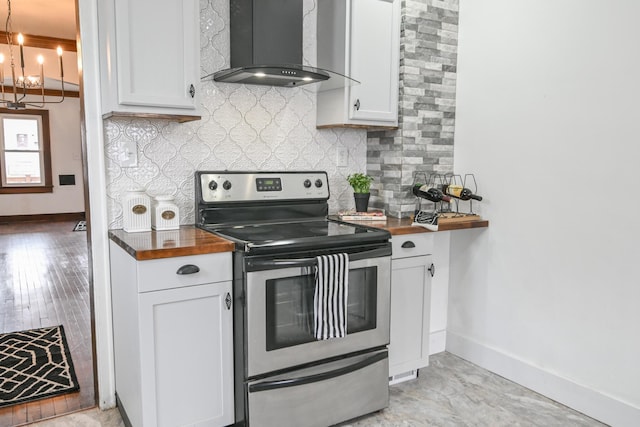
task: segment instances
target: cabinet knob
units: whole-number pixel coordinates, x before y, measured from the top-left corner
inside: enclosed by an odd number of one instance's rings
[[[181,275],[194,274],[199,272],[200,270],[198,266],[191,264],[186,264],[188,265],[184,265],[177,270],[175,274]]]
[[[434,276],[435,272],[435,266],[433,263],[429,266],[428,270],[430,273],[432,278]]]
[[[410,241],[406,241],[400,246],[403,248],[415,248],[415,246],[414,242]]]
[[[360,107],[360,101],[361,100],[357,99],[355,104],[354,105],[355,109],[359,111]]]
[[[228,310],[232,309],[231,308],[232,300],[231,296],[229,292],[227,292],[225,298],[225,303]]]
[[[196,97],[195,96],[195,87],[192,83],[189,87],[189,93],[192,98]]]

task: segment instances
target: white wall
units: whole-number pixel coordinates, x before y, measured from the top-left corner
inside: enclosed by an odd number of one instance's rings
[[[637,425],[640,421],[640,282],[637,274],[640,202],[635,193],[640,184],[640,106],[640,25],[640,1],[616,0],[604,3],[575,0],[556,1],[460,0],[460,16],[457,106],[454,161],[456,171],[475,172],[482,196],[482,215],[491,221],[487,230],[452,233],[452,253],[448,349],[613,425]]]
[[[78,98],[66,98],[61,104],[50,104],[46,107],[49,111],[51,154],[52,158],[52,183],[54,187],[52,193],[20,194],[0,194],[0,216],[85,212],[84,199],[80,127],[80,107]],[[59,186],[59,174],[75,174],[76,185]],[[42,98],[30,97],[34,102],[38,102]]]

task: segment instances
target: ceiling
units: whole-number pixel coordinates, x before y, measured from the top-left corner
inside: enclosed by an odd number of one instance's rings
[[[75,6],[76,0],[11,0],[12,20],[12,29],[14,33],[20,33],[45,36],[76,40],[76,17]],[[7,14],[7,0],[0,0],[0,31],[5,31],[5,25]]]

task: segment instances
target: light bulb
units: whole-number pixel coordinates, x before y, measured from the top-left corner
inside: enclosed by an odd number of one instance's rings
[[[63,52],[62,48],[59,45],[56,50],[58,55],[58,56],[62,56]]]
[[[20,34],[19,32],[17,39],[18,37],[18,43],[19,45],[23,45],[24,43],[24,37],[21,32]]]
[[[38,64],[42,65],[44,63],[44,59],[42,55],[38,55],[37,58],[37,60]]]

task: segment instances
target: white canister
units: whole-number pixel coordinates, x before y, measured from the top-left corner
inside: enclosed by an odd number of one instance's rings
[[[127,232],[136,232],[151,231],[151,198],[145,193],[144,189],[133,189],[126,192],[122,198],[123,220],[123,230]]]
[[[156,230],[174,230],[179,229],[180,223],[178,206],[176,205],[172,196],[164,195],[159,195],[155,197],[151,214],[152,227]]]

